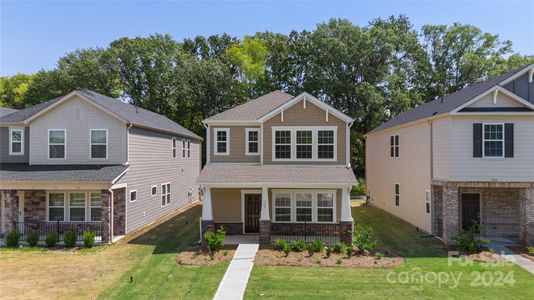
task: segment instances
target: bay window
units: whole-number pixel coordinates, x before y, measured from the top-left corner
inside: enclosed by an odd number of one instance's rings
[[[292,190],[287,191],[283,190],[273,190],[273,222],[291,222],[300,223],[304,222],[317,223],[332,223],[336,221],[336,192],[323,190],[312,191]]]

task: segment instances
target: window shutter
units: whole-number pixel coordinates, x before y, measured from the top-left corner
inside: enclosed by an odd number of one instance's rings
[[[512,123],[506,123],[505,126],[505,157],[509,158],[514,157],[514,124]]]
[[[480,123],[474,123],[473,126],[473,157],[482,157],[482,124]]]

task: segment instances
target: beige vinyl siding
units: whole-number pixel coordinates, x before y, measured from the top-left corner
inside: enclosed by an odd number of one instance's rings
[[[59,105],[31,122],[30,127],[30,154],[29,158],[30,164],[121,164],[126,162],[126,125],[121,121],[112,116],[90,103],[76,96]],[[66,159],[48,159],[48,129],[66,129]],[[108,159],[90,159],[90,129],[108,129]]]
[[[30,137],[30,132],[29,127],[13,126],[2,126],[0,129],[0,163],[29,163],[29,149],[30,145],[29,141]],[[9,151],[11,146],[10,141],[10,129],[20,129],[24,128],[24,143],[23,141],[24,146],[23,155],[10,155]]]
[[[490,181],[494,180],[503,181],[534,181],[534,116],[455,116],[452,118],[453,136],[452,148],[451,173],[450,180],[465,180]],[[514,158],[473,158],[473,123],[514,123]]]
[[[426,121],[407,127],[382,131],[368,136],[366,143],[366,164],[368,194],[371,198],[371,204],[400,217],[427,232],[431,232],[431,214],[427,213],[425,205],[426,197],[426,190],[430,190],[431,183],[430,172],[430,127]],[[400,157],[390,157],[390,137],[394,134],[400,134]],[[400,206],[395,205],[395,183],[400,184]]]
[[[245,146],[246,142],[246,137],[245,133],[247,128],[255,128],[259,129],[259,126],[226,126],[222,125],[220,126],[210,125],[210,158],[211,162],[237,162],[260,163],[260,155],[246,155],[246,150]],[[215,147],[214,142],[216,138],[214,130],[216,128],[230,128],[230,155],[214,155]],[[260,141],[261,143],[261,136]]]
[[[191,140],[191,158],[182,158],[181,151],[181,142],[177,143],[179,150],[176,158],[172,159],[172,135],[133,127],[129,131],[129,162],[130,168],[116,184],[127,183],[126,205],[127,209],[126,227],[129,232],[148,224],[165,215],[198,199],[198,186],[194,183],[200,172],[201,162],[200,145],[199,141]],[[168,182],[171,184],[171,204],[161,207],[161,184]],[[134,203],[129,201],[129,193],[132,189],[137,191],[137,199]],[[157,185],[157,195],[151,197],[151,189],[153,185]],[[192,187],[193,195],[189,200],[188,191]],[[182,137],[174,136],[180,139]]]
[[[434,174],[433,172],[434,179],[447,180],[450,176],[451,169],[452,149],[451,143],[452,137],[452,123],[450,117],[443,118],[432,120],[433,132],[433,150]]]
[[[242,222],[241,217],[241,189],[237,188],[212,188],[211,191],[211,199],[212,203],[213,217],[215,222],[232,222],[237,223]]]
[[[484,107],[522,107],[523,105],[510,97],[501,93],[499,93],[497,97],[497,101],[494,105],[493,100],[493,93],[490,93],[468,106],[469,107],[479,107],[477,108]]]
[[[263,126],[263,138],[264,164],[288,164],[288,162],[272,162],[272,126],[337,126],[337,161],[333,162],[331,161],[327,162],[318,160],[317,162],[305,162],[291,161],[290,164],[346,164],[346,158],[345,154],[346,148],[346,133],[347,123],[330,113],[326,122],[326,111],[310,102],[306,101],[306,109],[302,101],[300,101],[283,111],[284,118],[282,123],[280,113],[265,122]]]

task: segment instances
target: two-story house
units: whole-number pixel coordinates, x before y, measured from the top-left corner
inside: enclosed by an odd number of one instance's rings
[[[67,95],[17,111],[2,108],[0,120],[0,224],[2,233],[14,228],[18,229],[23,235],[33,231],[38,231],[42,240],[49,232],[57,232],[60,237],[68,230],[75,230],[81,239],[84,230],[93,229],[104,243],[112,241],[114,237],[121,236],[148,224],[198,199],[198,187],[195,182],[201,167],[201,138],[188,130],[161,115],[88,90],[77,90]]]
[[[481,236],[497,237],[534,244],[534,64],[533,64],[467,88],[420,106],[401,114],[368,133],[366,137],[366,171],[368,196],[371,203],[408,221],[425,231],[440,237],[447,243],[463,229],[467,229],[476,221],[483,225]]]
[[[203,193],[202,232],[223,226],[228,234],[238,235],[247,234],[258,234],[260,243],[267,243],[279,236],[333,237],[339,240],[350,241],[353,222],[350,207],[350,189],[358,183],[350,166],[350,143],[349,132],[353,119],[305,92],[295,97],[279,90],[203,120],[207,131],[207,162],[197,181]]]

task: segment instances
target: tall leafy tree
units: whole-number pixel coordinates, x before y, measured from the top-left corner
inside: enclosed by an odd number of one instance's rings
[[[13,108],[16,109],[21,109],[26,107],[30,104],[25,101],[25,95],[35,76],[36,75],[19,74],[9,77],[0,77],[0,106]]]

